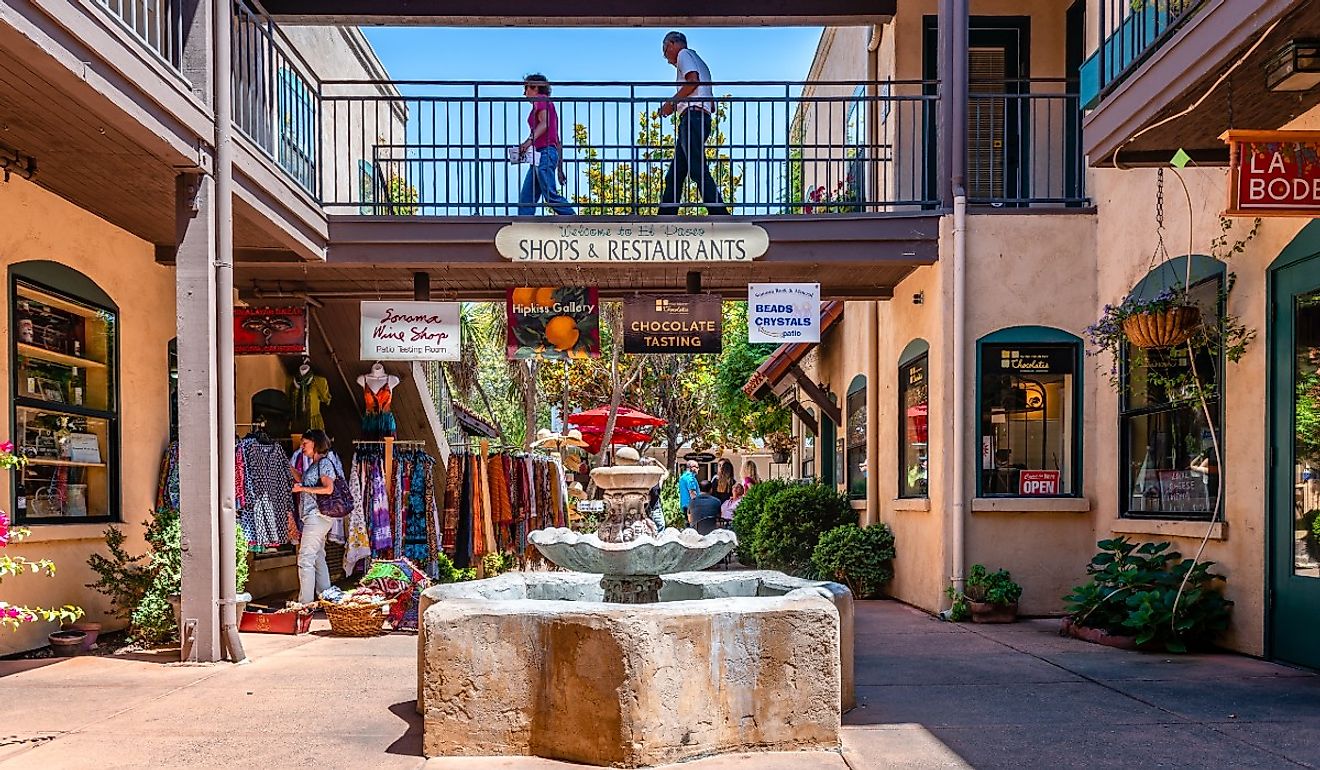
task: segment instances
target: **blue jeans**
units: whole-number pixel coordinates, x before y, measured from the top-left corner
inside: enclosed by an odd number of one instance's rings
[[[575,213],[568,200],[557,191],[556,179],[559,157],[557,148],[552,146],[540,150],[538,163],[529,169],[520,191],[518,211],[518,216],[530,216],[534,214],[539,200],[543,198],[556,214],[571,215]]]

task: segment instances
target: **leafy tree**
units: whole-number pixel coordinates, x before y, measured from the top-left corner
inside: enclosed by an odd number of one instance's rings
[[[750,399],[742,390],[743,385],[778,346],[772,343],[748,343],[747,310],[745,302],[726,303],[723,324],[723,349],[715,378],[714,389],[720,431],[731,440],[745,444],[776,431],[787,431],[790,422],[788,411],[776,402]]]
[[[580,123],[574,126],[574,140],[581,150],[586,168],[586,193],[574,196],[580,214],[598,216],[619,216],[644,212],[639,207],[658,206],[668,165],[673,157],[674,139],[677,117],[662,118],[657,111],[639,115],[635,143],[637,157],[615,160],[605,158],[601,148],[594,145],[586,127]],[[727,120],[727,103],[721,102],[715,113],[711,135],[706,144],[706,157],[717,185],[727,202],[732,203],[743,178],[734,166],[728,153],[720,150],[728,142],[723,127]],[[695,185],[688,181],[680,200],[701,201],[701,196]],[[697,214],[699,207],[687,207],[682,213]]]

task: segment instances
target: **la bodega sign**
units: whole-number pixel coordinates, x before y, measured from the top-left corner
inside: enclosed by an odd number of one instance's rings
[[[1230,182],[1228,215],[1249,216],[1298,216],[1313,217],[1320,213],[1320,131],[1229,131],[1223,137],[1230,145]]]
[[[632,222],[519,222],[502,227],[496,235],[495,246],[501,256],[513,262],[561,264],[608,263],[630,264],[653,263],[694,263],[747,262],[762,256],[769,248],[769,236],[761,226],[742,222],[699,222],[690,223]]]

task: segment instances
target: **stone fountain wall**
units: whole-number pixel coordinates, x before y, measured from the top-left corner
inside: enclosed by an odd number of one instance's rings
[[[419,642],[419,709],[424,717],[424,749],[427,756],[482,755],[532,755],[594,764],[633,767],[665,763],[725,751],[837,748],[842,703],[852,701],[852,599],[841,585],[799,580],[771,572],[730,572],[665,575],[661,603],[648,605],[603,604],[598,576],[579,573],[514,573],[490,580],[433,587],[424,594]]]

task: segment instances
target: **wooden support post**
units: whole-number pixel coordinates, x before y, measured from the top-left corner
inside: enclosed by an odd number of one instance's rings
[[[819,408],[821,414],[829,419],[837,426],[842,425],[842,416],[841,407],[829,398],[825,390],[807,376],[796,363],[789,368],[789,373],[803,390]]]

